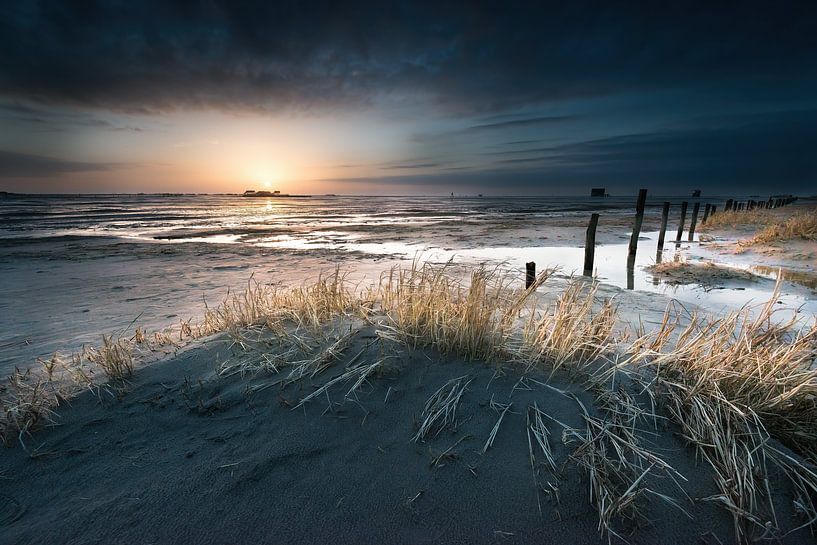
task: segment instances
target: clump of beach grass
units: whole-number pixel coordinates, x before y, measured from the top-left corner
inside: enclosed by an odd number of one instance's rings
[[[717,213],[709,216],[706,221],[700,224],[698,228],[701,231],[709,231],[723,229],[734,229],[740,227],[761,227],[772,224],[779,220],[780,215],[773,210],[760,208],[736,211],[734,210],[717,212]]]
[[[362,302],[349,285],[345,274],[337,267],[331,274],[320,274],[316,281],[293,288],[287,288],[281,285],[261,283],[251,278],[246,289],[242,292],[229,294],[221,304],[214,308],[207,308],[202,323],[199,327],[199,334],[204,335],[261,325],[273,331],[280,330],[283,322],[287,320],[294,322],[299,326],[317,328],[336,315],[354,314],[362,312]]]
[[[813,241],[817,240],[817,211],[798,213],[784,221],[777,222],[767,226],[750,239],[741,241],[739,244],[742,246],[763,245],[778,242],[794,240],[802,240]]]
[[[66,358],[56,353],[52,358],[38,360],[39,368],[30,368],[23,371],[16,368],[0,388],[0,441],[7,445],[15,439],[25,448],[24,437],[36,428],[54,424],[56,419],[56,409],[61,402],[83,389],[97,390],[92,373],[79,353]]]
[[[115,339],[112,335],[103,335],[103,341],[102,346],[97,348],[89,347],[85,350],[85,355],[90,362],[98,366],[105,374],[110,381],[121,383],[127,380],[133,373],[134,367],[133,344],[128,340],[120,337]]]
[[[599,309],[597,294],[598,284],[594,282],[590,283],[579,279],[573,279],[554,303],[543,311],[531,313],[523,329],[523,353],[529,361],[548,364],[555,370],[567,364],[579,368],[595,360],[611,347],[613,340],[613,332],[616,321],[615,307],[610,299],[602,301]]]
[[[515,322],[529,297],[553,272],[549,269],[540,274],[533,286],[526,290],[513,290],[510,286],[513,277],[497,268],[489,269],[478,267],[473,271],[467,284],[462,282],[449,273],[448,266],[419,265],[415,261],[410,268],[397,267],[382,276],[377,291],[378,308],[387,319],[382,326],[390,338],[401,341],[413,347],[432,346],[444,353],[454,353],[471,360],[478,359],[492,361],[508,353],[508,342]]]
[[[58,404],[61,397],[60,392],[54,382],[35,375],[29,370],[22,372],[17,368],[7,379],[6,392],[2,399],[3,414],[0,420],[0,437],[7,446],[16,437],[24,447],[23,436],[35,427],[54,423],[54,409]]]
[[[647,373],[654,395],[667,409],[683,434],[715,472],[720,494],[708,499],[719,503],[733,514],[736,537],[740,542],[764,536],[779,527],[768,479],[768,466],[774,463],[790,481],[797,494],[795,508],[804,516],[804,524],[816,523],[817,471],[814,465],[817,458],[817,323],[803,324],[793,319],[783,322],[775,320],[773,305],[778,293],[777,288],[770,301],[754,317],[748,308],[717,318],[693,316],[684,328],[668,309],[661,327],[638,340],[633,346],[634,356],[626,364],[638,364]],[[774,445],[770,438],[776,438],[803,457],[796,460]]]
[[[432,346],[444,353],[453,353],[467,358],[491,361],[501,358],[508,358],[547,363],[557,367],[570,360],[580,364],[592,361],[612,345],[616,313],[611,300],[600,301],[597,295],[598,284],[573,278],[555,303],[537,311],[530,296],[547,281],[554,270],[549,268],[540,274],[533,286],[525,290],[511,289],[511,276],[498,269],[477,268],[471,273],[470,282],[464,283],[450,275],[446,266],[415,265],[408,269],[395,268],[381,278],[377,300],[388,321],[383,326],[390,338],[402,341],[412,346]]]

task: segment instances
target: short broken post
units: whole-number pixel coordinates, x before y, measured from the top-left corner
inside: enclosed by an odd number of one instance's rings
[[[529,290],[535,282],[536,276],[535,266],[535,262],[527,262],[526,267],[525,288]]]
[[[698,215],[700,207],[700,203],[696,202],[693,207],[693,211],[691,221],[688,237],[688,241],[693,241],[697,222]]]
[[[586,232],[585,253],[583,276],[592,276],[593,272],[594,260],[595,240],[596,230],[599,218],[599,213],[592,213],[590,221]]]
[[[688,202],[684,201],[681,205],[681,211],[680,222],[679,227],[677,233],[676,242],[680,242],[682,237],[684,225],[685,224],[686,214],[688,206]]]
[[[628,261],[634,260],[637,251],[637,247],[643,220],[647,190],[645,189],[640,189],[636,207],[636,215],[629,245],[628,257]]]
[[[711,211],[711,204],[707,203],[705,206],[704,213],[701,222],[703,224],[705,223],[709,216]]]
[[[729,211],[732,209],[733,203],[733,199],[728,199],[725,204],[724,209],[725,211]]]

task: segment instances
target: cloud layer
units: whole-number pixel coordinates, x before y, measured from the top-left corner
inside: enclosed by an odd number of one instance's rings
[[[795,95],[805,94],[817,79],[817,33],[812,31],[817,11],[816,3],[666,3],[645,8],[602,2],[525,3],[463,2],[404,3],[368,2],[234,2],[214,0],[199,2],[38,2],[25,0],[6,7],[0,25],[0,91],[7,95],[24,96],[46,102],[133,111],[207,107],[236,109],[322,108],[364,106],[383,100],[404,103],[425,98],[446,112],[497,112],[557,100],[639,90],[686,87],[742,89],[749,94],[767,94],[782,86]]]

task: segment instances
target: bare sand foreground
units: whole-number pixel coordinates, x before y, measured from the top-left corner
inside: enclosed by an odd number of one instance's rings
[[[3,437],[9,445],[0,456],[2,543],[644,543],[813,542],[817,472],[812,464],[817,438],[815,415],[817,325],[773,326],[765,312],[753,320],[746,314],[710,320],[670,314],[649,332],[622,323],[616,299],[591,282],[554,280],[545,273],[530,292],[509,285],[503,274],[478,269],[465,285],[434,267],[387,276],[376,291],[354,295],[337,275],[291,291],[260,285],[236,296],[177,334],[184,344],[166,337],[117,339],[73,362],[53,362],[75,382],[72,390],[28,375],[14,377],[4,399]],[[137,369],[138,354],[154,350],[169,353],[154,364]],[[90,364],[107,373],[108,382],[91,378]],[[656,322],[655,308],[640,323]]]

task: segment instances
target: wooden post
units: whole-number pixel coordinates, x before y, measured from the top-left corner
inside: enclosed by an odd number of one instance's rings
[[[595,243],[595,238],[596,230],[599,218],[599,214],[593,212],[586,232],[585,253],[583,276],[592,276],[593,272]]]
[[[664,245],[666,228],[667,227],[669,210],[670,210],[670,202],[664,202],[662,212],[661,225],[659,233],[657,249],[657,254],[659,258],[662,253]]]
[[[717,206],[716,205],[712,205],[710,216],[715,214],[717,210]]]
[[[680,222],[676,238],[676,242],[680,242],[682,237],[683,229],[686,217],[686,214],[688,206],[688,202],[684,201],[681,205],[681,213]]]
[[[535,262],[527,262],[526,267],[525,288],[528,289],[534,284],[536,277],[535,266]]]
[[[703,224],[705,223],[709,216],[711,211],[711,206],[708,202],[705,206],[704,213],[701,222]]]
[[[637,247],[643,220],[647,190],[645,189],[640,189],[636,207],[636,215],[629,245],[628,257],[633,257],[636,255]]]
[[[729,211],[732,209],[733,203],[733,199],[728,199],[725,204],[724,209],[725,211]]]
[[[693,241],[699,211],[700,207],[700,202],[694,203],[692,217],[688,237],[688,241]]]

